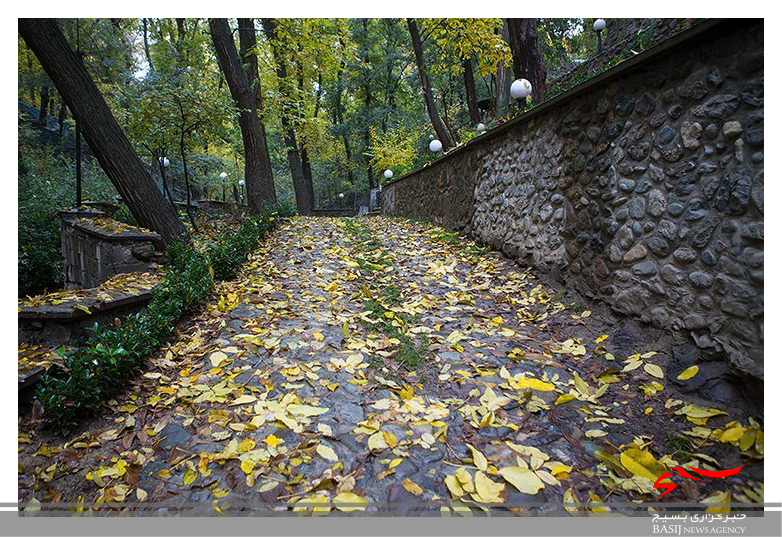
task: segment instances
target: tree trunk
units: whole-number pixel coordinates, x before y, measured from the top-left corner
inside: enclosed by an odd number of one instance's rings
[[[546,70],[540,47],[537,29],[537,19],[531,18],[507,18],[509,42],[513,59],[513,71],[516,79],[523,78],[529,80],[532,85],[532,96],[536,102],[541,102],[545,89]]]
[[[19,31],[27,44],[33,51],[70,109],[71,113],[83,130],[84,137],[104,170],[140,225],[158,232],[169,245],[187,232],[175,212],[166,202],[146,167],[136,153],[112,114],[107,104],[76,53],[71,50],[56,19],[34,19],[19,19]]]
[[[260,126],[260,139],[263,150],[269,177],[273,185],[273,170],[269,152],[264,122],[261,120],[261,116],[263,108],[263,98],[260,83],[257,56],[257,42],[255,32],[254,19],[248,18],[238,18],[240,45],[240,57],[243,64],[247,80],[252,89],[256,103],[257,110]],[[248,198],[250,197],[248,187]]]
[[[28,88],[30,101],[30,105],[35,108],[36,104],[36,96],[34,80],[34,75],[33,52],[28,48],[26,52],[27,63],[29,74],[29,83]]]
[[[58,118],[59,134],[61,137],[63,134],[66,116],[66,106],[64,101],[60,98],[61,102],[59,110]]]
[[[477,96],[471,59],[466,59],[463,63],[465,89],[467,104],[471,124],[474,128],[481,121],[481,117],[477,102]]]
[[[247,187],[248,206],[251,213],[256,214],[260,213],[264,207],[276,203],[276,195],[265,138],[257,112],[255,95],[243,69],[226,19],[209,19],[210,29],[220,67],[224,74],[232,96],[240,111],[239,119],[245,154],[245,180]]]
[[[500,62],[498,66],[495,81],[495,114],[500,117],[504,116],[507,112],[510,97],[511,73],[509,69],[504,63]],[[500,33],[505,41],[509,43],[508,27],[508,23],[507,19],[503,19],[504,23]]]
[[[142,18],[143,28],[143,44],[145,55],[149,65],[150,71],[154,71],[154,67],[152,62],[149,45],[148,36],[148,22],[147,18]]]
[[[47,114],[49,105],[49,90],[48,86],[43,86],[41,90],[41,106],[39,112],[38,125],[43,129],[46,125]]]
[[[314,201],[310,196],[312,189],[308,189],[306,179],[304,175],[301,158],[294,130],[290,120],[290,113],[287,109],[291,106],[289,93],[286,87],[287,71],[284,58],[282,58],[276,46],[277,38],[277,25],[275,19],[263,18],[262,23],[265,32],[272,46],[272,51],[276,67],[279,89],[282,101],[281,119],[284,143],[288,149],[287,153],[293,182],[298,212],[303,215],[311,215]]]
[[[417,26],[414,19],[408,17],[407,22],[413,46],[417,66],[427,109],[432,125],[443,147],[443,151],[449,149],[453,144],[444,124],[440,117],[433,97],[430,83],[427,74],[424,61],[422,44]]]
[[[186,158],[185,139],[185,134],[183,130],[180,137],[180,154],[182,161],[186,191],[186,212],[195,232],[198,232],[198,228],[192,212],[191,203],[191,190],[189,181],[189,177]]]
[[[340,63],[340,69],[337,74],[336,104],[335,109],[335,124],[339,124],[345,152],[347,165],[347,174],[348,180],[351,185],[355,185],[355,180],[352,169],[352,154],[346,127],[343,116],[342,98],[343,86],[342,77],[345,66],[344,59]]]

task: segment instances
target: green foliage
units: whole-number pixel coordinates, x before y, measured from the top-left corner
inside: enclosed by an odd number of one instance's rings
[[[129,317],[119,327],[99,330],[85,347],[76,350],[65,358],[63,368],[51,371],[43,377],[37,392],[37,398],[43,405],[47,422],[63,430],[71,427],[82,418],[98,412],[104,400],[126,386],[128,377],[142,367],[144,358],[159,347],[172,334],[180,317],[196,310],[210,293],[214,279],[233,278],[249,253],[268,232],[276,226],[280,218],[292,214],[289,207],[282,207],[245,220],[238,231],[205,253],[197,251],[188,242],[180,242],[167,249],[171,262],[164,282],[154,290],[152,299],[145,310]]]

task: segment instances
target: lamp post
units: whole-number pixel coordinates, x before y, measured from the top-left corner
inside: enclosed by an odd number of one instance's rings
[[[244,191],[245,181],[244,179],[240,179],[238,183],[240,187],[241,191],[240,199],[243,201],[244,201]]]
[[[159,158],[160,167],[162,183],[163,185],[164,193],[170,195],[168,192],[167,180],[166,175],[166,170],[170,165],[170,160],[164,156]],[[173,200],[169,199],[172,203],[173,205]]]
[[[598,44],[597,46],[599,54],[602,49],[602,32],[606,27],[606,23],[605,19],[596,19],[593,26],[594,31],[597,33]]]
[[[226,185],[225,180],[228,176],[229,175],[225,172],[221,172],[219,176],[221,178],[222,188],[222,201],[225,202],[226,200],[226,196],[225,191]]]
[[[517,102],[520,109],[523,110],[526,100],[532,93],[532,84],[526,79],[522,78],[514,81],[511,86],[510,91],[512,98],[516,99]]]

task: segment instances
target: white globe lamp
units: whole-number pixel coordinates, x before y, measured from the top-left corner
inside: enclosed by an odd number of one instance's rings
[[[384,172],[384,177],[387,179],[391,179],[393,176],[393,171],[389,169],[386,169]]]
[[[442,150],[442,144],[439,140],[435,139],[434,139],[430,142],[429,147],[430,151],[436,153]]]

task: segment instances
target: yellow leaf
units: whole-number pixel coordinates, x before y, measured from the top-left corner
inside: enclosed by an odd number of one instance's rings
[[[216,351],[210,355],[210,361],[213,368],[219,367],[224,361],[228,359],[227,355],[220,351]]]
[[[383,438],[387,447],[392,448],[392,449],[396,446],[397,442],[397,439],[393,433],[389,431],[382,431]]]
[[[593,430],[588,430],[584,433],[587,438],[592,438],[605,436],[608,434],[606,431],[598,429],[591,429]]]
[[[264,440],[264,442],[268,445],[273,448],[282,443],[284,443],[284,439],[279,438],[272,434],[269,434]]]
[[[523,377],[519,378],[513,378],[508,380],[510,385],[518,390],[529,389],[540,391],[554,391],[554,385],[548,382],[533,378]]]
[[[747,429],[744,427],[735,427],[728,429],[722,433],[719,439],[720,443],[721,442],[727,443],[736,441],[742,438]]]
[[[404,488],[409,492],[414,495],[419,496],[423,493],[423,489],[417,484],[408,478],[405,478],[402,483]]]
[[[255,462],[251,460],[243,460],[240,466],[242,470],[245,474],[251,474],[254,469],[255,466]]]
[[[319,444],[316,448],[316,452],[323,458],[331,461],[335,461],[335,462],[339,460],[333,448],[327,446],[323,444]]]
[[[654,457],[650,454],[637,448],[630,448],[620,454],[620,461],[622,466],[634,474],[654,481],[659,477],[660,473],[655,473],[645,466],[651,463],[655,463]]]
[[[731,500],[731,494],[729,490],[724,491],[720,491],[701,501],[702,504],[712,505],[705,510],[709,512],[721,511],[728,512],[731,510],[730,504]]]
[[[75,305],[74,304],[74,309],[77,309],[82,311],[88,314],[91,314],[91,312],[86,306],[79,304]]]
[[[445,483],[447,487],[451,493],[453,497],[457,499],[464,495],[464,491],[459,480],[454,475],[450,475],[445,477]]]
[[[233,406],[255,402],[257,398],[253,395],[247,394],[239,397],[233,400],[228,406]]]
[[[140,501],[144,501],[148,498],[148,494],[144,489],[138,488],[136,491],[136,495],[138,500]]]
[[[368,503],[366,499],[357,495],[357,494],[350,492],[342,492],[333,498],[336,508],[342,511],[349,511],[364,510],[366,509],[365,505],[341,505],[344,504],[366,504]]]
[[[306,416],[306,417],[323,414],[329,411],[329,408],[325,408],[306,405],[292,404],[287,407],[288,412],[295,416]]]
[[[573,400],[575,399],[575,395],[568,393],[569,394],[564,394],[560,396],[555,400],[555,404],[559,405]]]
[[[539,477],[531,470],[515,466],[503,468],[499,470],[499,474],[521,492],[528,494],[535,494],[545,486]]]
[[[368,446],[370,450],[381,450],[387,448],[388,446],[386,443],[384,436],[381,432],[377,432],[370,436],[368,440]]]
[[[501,502],[503,501],[499,494],[504,490],[505,485],[493,481],[481,471],[478,471],[475,477],[475,486],[476,492],[482,501],[489,503]]]
[[[688,380],[694,377],[699,371],[699,365],[694,365],[689,367],[677,376],[677,380]]]
[[[475,447],[468,443],[467,446],[472,451],[473,461],[476,467],[483,471],[487,471],[488,463],[486,457],[478,450]]]
[[[565,510],[572,514],[570,516],[585,516],[582,512],[583,508],[573,490],[573,487],[570,487],[564,494],[563,498],[563,502]],[[572,504],[574,505],[567,505]]]
[[[644,364],[644,371],[645,371],[652,376],[660,379],[664,378],[664,373],[661,367],[657,365],[649,363]]]
[[[191,468],[189,468],[185,473],[183,477],[183,484],[185,485],[189,485],[194,482],[197,477],[197,471]]]

